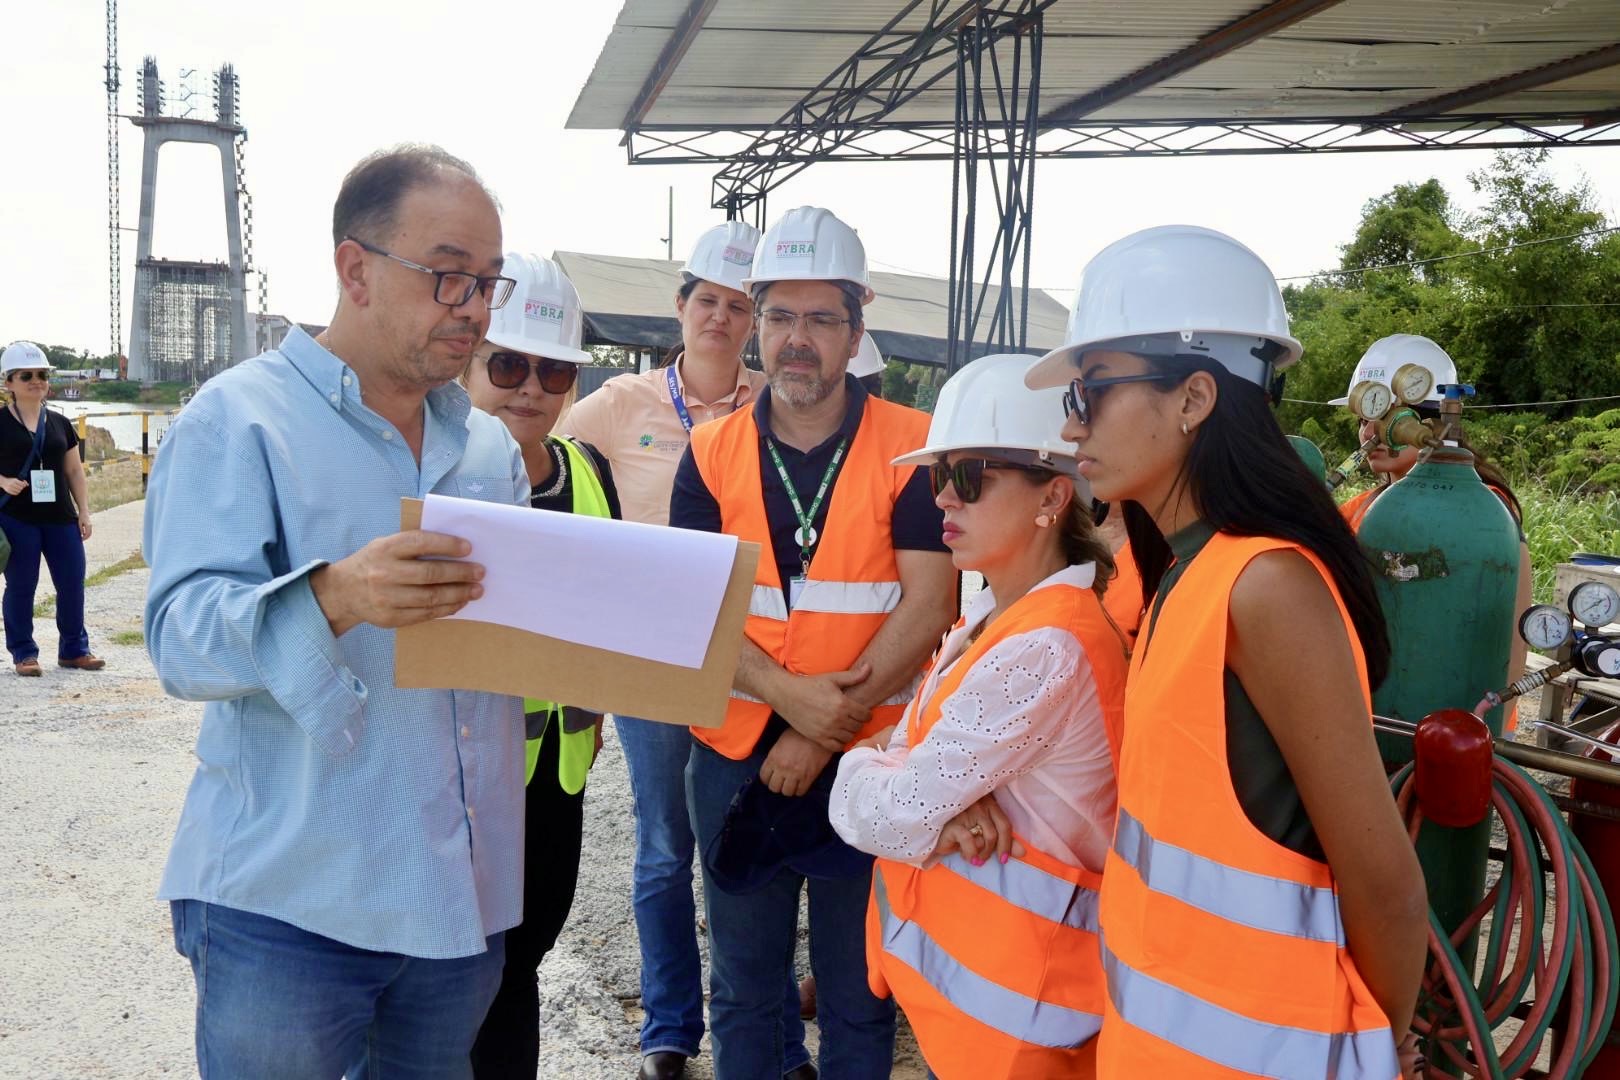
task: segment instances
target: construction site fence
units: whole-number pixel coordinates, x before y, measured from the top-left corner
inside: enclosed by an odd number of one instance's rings
[[[105,459],[86,464],[87,470],[92,473],[108,466],[138,459],[141,469],[141,490],[145,494],[155,452],[151,439],[152,431],[151,418],[177,415],[181,410],[176,408],[168,410],[139,410],[108,412],[94,414],[94,419],[137,416],[141,417],[141,445],[139,451],[114,458]],[[76,418],[75,425],[81,444],[87,437],[91,414],[83,414]]]

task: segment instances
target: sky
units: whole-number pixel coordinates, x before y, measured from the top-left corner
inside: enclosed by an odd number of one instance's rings
[[[488,0],[463,8],[405,0],[289,0],[252,5],[236,0],[122,0],[119,26],[123,113],[134,112],[141,57],[157,56],[173,110],[184,68],[194,68],[199,115],[212,116],[210,72],[228,60],[239,74],[255,259],[268,273],[269,310],[298,321],[326,323],[335,305],[329,229],[332,200],[347,169],[373,149],[405,141],[437,143],[472,163],[501,200],[507,249],[662,257],[669,189],[675,188],[675,256],[683,258],[700,231],[724,219],[709,206],[712,166],[629,166],[616,131],[566,131],[563,126],[612,26],[619,0]],[[102,353],[109,348],[103,4],[89,0],[61,0],[53,4],[0,3],[0,39],[12,43],[0,79],[0,341],[22,337]],[[1066,301],[1085,261],[1107,243],[1139,228],[1179,221],[1228,231],[1257,251],[1280,277],[1334,267],[1366,201],[1401,183],[1438,177],[1464,209],[1474,205],[1466,174],[1489,164],[1489,152],[1443,152],[1039,163],[1030,280]],[[874,269],[947,274],[951,215],[949,164],[822,163],[804,171],[770,195],[773,213],[806,204],[827,206],[859,230]],[[218,156],[210,147],[170,144],[160,158],[154,254],[168,259],[225,259]],[[1550,166],[1562,180],[1588,179],[1604,211],[1620,221],[1620,147],[1555,150]],[[140,184],[140,133],[122,121],[123,335],[127,340]]]

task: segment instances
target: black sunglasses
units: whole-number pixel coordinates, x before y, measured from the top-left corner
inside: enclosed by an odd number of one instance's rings
[[[50,379],[50,374],[44,371],[20,370],[15,373],[19,381],[26,383],[32,381],[37,378],[40,382],[48,382]]]
[[[501,389],[517,389],[523,385],[532,369],[543,391],[553,395],[566,393],[575,383],[579,365],[547,358],[538,358],[532,361],[524,354],[512,351],[497,351],[491,354],[487,362],[487,371],[490,383]]]
[[[1076,378],[1070,382],[1069,389],[1063,394],[1064,417],[1075,416],[1081,424],[1091,425],[1093,404],[1101,399],[1102,394],[1093,392],[1112,386],[1131,383],[1178,381],[1186,377],[1186,373],[1161,372],[1109,377],[1097,379]]]
[[[953,464],[940,460],[930,465],[930,478],[932,493],[937,497],[948,484],[954,488],[958,498],[965,504],[976,503],[982,492],[982,486],[985,469],[995,469],[1034,472],[1051,472],[1041,466],[976,458],[960,459]]]

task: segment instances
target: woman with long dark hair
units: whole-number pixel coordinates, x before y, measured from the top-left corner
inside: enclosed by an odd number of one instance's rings
[[[1069,385],[1063,436],[1079,445],[1079,469],[1099,499],[1121,503],[1148,602],[1127,687],[1116,832],[1104,875],[1099,925],[1110,998],[1098,1050],[1099,1076],[1392,1076],[1415,1005],[1425,952],[1426,906],[1421,872],[1389,792],[1371,728],[1370,694],[1389,669],[1389,645],[1368,564],[1325,489],[1290,447],[1271,413],[1267,394],[1275,373],[1300,357],[1275,280],[1261,259],[1228,236],[1193,226],[1168,226],[1133,234],[1095,256],[1083,276],[1066,344],[1031,371],[1030,386]]]

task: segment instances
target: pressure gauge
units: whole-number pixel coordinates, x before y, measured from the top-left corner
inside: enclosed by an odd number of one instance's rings
[[[1393,391],[1400,401],[1408,405],[1417,405],[1427,401],[1434,386],[1434,377],[1429,369],[1419,364],[1409,363],[1396,370],[1392,383]]]
[[[1620,593],[1606,583],[1595,581],[1586,581],[1575,587],[1569,595],[1568,610],[1574,618],[1589,628],[1598,628],[1615,621],[1620,614]]]
[[[1594,638],[1583,643],[1579,653],[1579,666],[1587,673],[1595,676],[1611,678],[1620,677],[1620,642]]]
[[[1558,648],[1568,641],[1572,633],[1572,620],[1568,613],[1554,606],[1544,604],[1533,606],[1525,611],[1519,621],[1519,631],[1523,639],[1533,648],[1546,651]]]
[[[1348,396],[1348,403],[1352,412],[1362,419],[1368,421],[1375,421],[1383,417],[1388,411],[1393,402],[1393,395],[1389,387],[1379,382],[1371,380],[1365,380],[1353,387]]]

